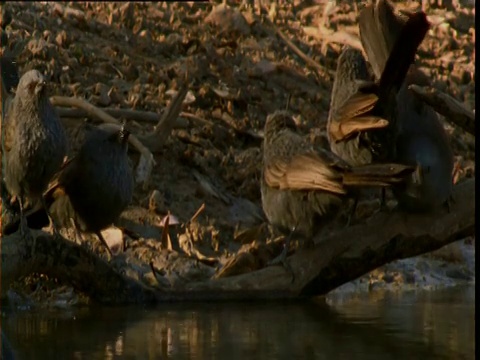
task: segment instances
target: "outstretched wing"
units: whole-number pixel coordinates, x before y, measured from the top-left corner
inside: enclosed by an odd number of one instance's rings
[[[290,161],[276,160],[269,163],[264,170],[264,177],[268,186],[285,190],[321,190],[344,195],[346,191],[343,187],[341,174],[327,161],[318,154],[312,152],[293,156]]]
[[[331,138],[337,142],[348,139],[353,135],[359,132],[374,129],[383,128],[389,125],[389,121],[381,117],[370,114],[371,111],[375,106],[378,101],[378,96],[374,93],[370,92],[370,93],[359,91],[349,98],[342,107],[338,109],[336,115],[337,121],[331,122],[329,130]]]

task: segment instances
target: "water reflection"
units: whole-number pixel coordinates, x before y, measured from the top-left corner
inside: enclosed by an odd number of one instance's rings
[[[474,358],[474,287],[464,289],[452,289],[440,291],[408,293],[400,295],[366,296],[349,299],[335,299],[331,305],[321,301],[297,303],[184,304],[178,305],[163,305],[156,308],[97,308],[81,309],[73,313],[13,313],[3,309],[2,328],[20,359],[213,359],[358,359],[444,359]]]

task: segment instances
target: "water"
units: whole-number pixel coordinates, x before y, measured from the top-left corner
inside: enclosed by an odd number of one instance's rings
[[[400,294],[378,293],[345,299],[307,301],[300,303],[241,303],[171,304],[150,308],[84,308],[69,312],[13,312],[3,309],[2,328],[17,353],[17,359],[238,359],[474,359],[475,316],[475,290],[473,286],[468,288],[454,288],[438,291],[420,291]]]

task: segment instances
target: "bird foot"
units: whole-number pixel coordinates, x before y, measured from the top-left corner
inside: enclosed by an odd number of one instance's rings
[[[58,240],[63,239],[62,235],[60,233],[57,228],[52,221],[50,224],[48,228],[48,232],[50,232],[55,239]]]
[[[107,243],[101,233],[101,232],[98,231],[96,234],[98,238],[103,245],[106,249],[108,253],[108,262],[113,256],[113,254]]]
[[[292,284],[295,280],[295,276],[293,271],[290,265],[287,260],[286,256],[287,256],[288,249],[285,247],[281,254],[277,257],[267,263],[267,267],[268,266],[282,265],[286,271],[290,273],[292,277]]]
[[[31,229],[29,228],[25,217],[21,216],[20,220],[20,224],[19,229],[21,237],[24,239],[32,240],[33,238],[31,231]]]
[[[380,206],[376,209],[374,210],[370,216],[376,215],[377,214],[383,212],[387,213],[390,212],[390,209],[387,204],[386,201],[382,201],[381,199],[380,204]]]
[[[353,217],[353,213],[349,213],[347,217],[347,220],[345,224],[344,228],[346,228],[350,227]]]
[[[19,231],[22,238],[29,246],[31,243],[31,254],[32,258],[34,257],[36,245],[36,239],[32,234],[31,229],[29,228],[25,217],[21,216],[20,221]]]
[[[349,212],[348,211],[347,220],[345,226],[345,228],[347,228],[351,225],[352,219],[353,219],[357,209],[358,205],[358,201],[359,201],[358,197],[359,196],[355,197],[354,202]]]

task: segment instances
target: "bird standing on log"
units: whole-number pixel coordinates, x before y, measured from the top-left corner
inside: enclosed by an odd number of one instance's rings
[[[392,161],[419,166],[406,183],[392,188],[394,194],[398,201],[400,208],[410,211],[430,211],[444,204],[448,205],[453,189],[453,183],[452,176],[454,163],[453,154],[448,137],[434,110],[415,96],[408,86],[412,84],[419,84],[427,78],[412,65],[396,97],[397,107],[394,113],[395,121],[392,125],[395,136],[394,148]],[[415,13],[402,16],[396,13],[391,3],[387,0],[379,0],[375,6],[371,5],[366,6],[360,13],[359,22],[360,38],[376,78],[381,78],[383,73],[389,71],[389,62],[391,57],[396,55],[396,49],[402,41],[403,34],[408,32],[408,28],[414,19],[421,16],[422,12]]]
[[[414,167],[394,164],[370,165],[352,167],[336,155],[324,149],[314,149],[306,139],[297,133],[295,124],[290,114],[285,111],[277,111],[267,117],[264,133],[263,154],[263,168],[261,180],[261,186],[262,206],[267,218],[274,228],[278,229],[287,236],[283,252],[277,259],[273,260],[271,264],[281,263],[288,267],[285,261],[289,246],[291,237],[296,236],[306,239],[311,240],[318,230],[336,215],[351,194],[351,189],[370,186],[379,187],[389,186],[403,181],[405,177],[413,171]]]
[[[117,220],[121,213],[131,202],[134,188],[132,171],[128,159],[128,138],[130,133],[123,125],[120,129],[117,125],[109,124],[103,124],[89,132],[77,155],[67,161],[45,194],[46,201],[50,206],[50,210],[56,221],[64,227],[70,227],[74,225],[76,229],[85,232],[95,233],[111,255],[111,251],[100,232]]]
[[[332,151],[352,165],[361,165],[379,161],[391,160],[395,151],[394,147],[395,127],[398,103],[396,96],[402,85],[411,63],[413,63],[417,49],[429,29],[429,24],[424,13],[420,12],[415,14],[408,20],[394,43],[390,52],[386,53],[381,70],[375,81],[371,81],[364,58],[359,51],[348,47],[344,49],[338,60],[336,74],[333,87],[327,127],[327,133]],[[376,29],[370,32],[378,36],[370,42],[382,42]],[[365,7],[360,14],[360,21],[364,18],[364,14],[369,8]]]
[[[57,229],[47,209],[42,195],[54,174],[59,170],[67,151],[67,139],[62,125],[58,116],[47,95],[47,82],[44,76],[37,70],[30,70],[21,77],[17,87],[15,96],[6,113],[2,115],[2,167],[5,185],[10,195],[18,201],[20,209],[20,231],[22,236],[29,236],[30,234],[24,214],[24,210],[27,203],[34,204],[38,201],[41,201],[46,210],[55,234],[57,235]]]

